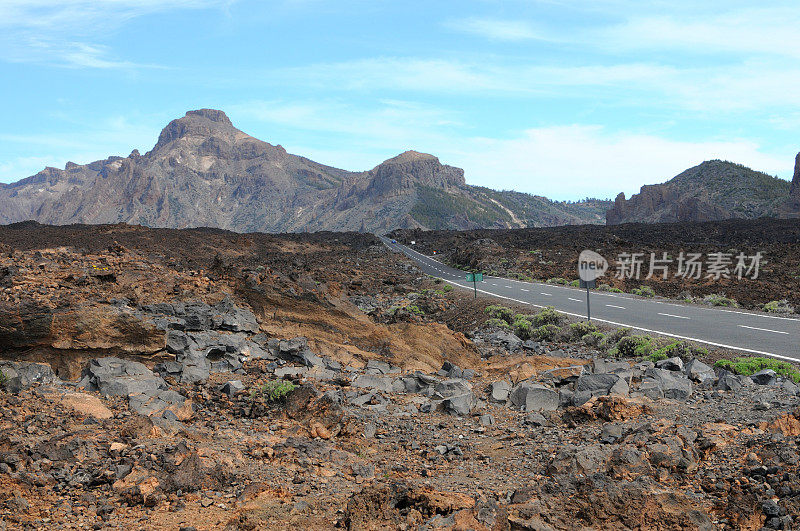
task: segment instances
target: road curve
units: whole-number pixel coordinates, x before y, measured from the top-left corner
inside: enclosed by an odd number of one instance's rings
[[[792,361],[800,361],[800,320],[777,316],[640,298],[632,295],[592,291],[590,297],[592,320],[614,325],[630,327],[641,331],[679,338],[758,355],[764,355]],[[485,276],[483,282],[478,283],[478,293],[538,308],[549,306],[564,314],[585,318],[587,309],[586,290],[565,286],[521,281],[499,277]],[[392,251],[401,252],[416,262],[423,272],[461,288],[472,290],[474,285],[466,282],[464,272],[448,266],[429,256],[419,253],[408,247],[379,236]]]

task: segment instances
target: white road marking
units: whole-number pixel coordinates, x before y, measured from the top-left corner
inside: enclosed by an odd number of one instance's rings
[[[512,289],[512,287],[510,286],[505,286],[505,288]]]
[[[552,296],[551,294],[542,292],[542,293],[539,294],[547,296]]]
[[[491,283],[491,285],[496,286],[498,285],[495,283]]]
[[[793,362],[797,362],[797,358],[790,357],[763,351],[730,345],[713,341],[661,331],[599,318],[593,320],[600,322],[623,327],[627,327],[646,332],[658,334],[669,337],[708,344],[713,346],[764,355]],[[484,294],[532,306],[538,308],[544,308],[544,306],[496,294],[479,289],[478,291]],[[583,319],[585,315],[559,310],[555,310],[560,313]],[[472,286],[464,286],[454,282],[451,283],[462,288],[472,290]]]
[[[662,313],[658,313],[658,315],[682,319],[686,319],[689,320],[690,318],[690,317],[674,315],[672,314]]]
[[[568,297],[569,300],[579,302],[584,302],[579,299],[572,298]]]
[[[739,327],[756,330],[775,333],[787,335],[789,334],[788,332],[772,330],[768,329],[755,327],[744,325],[738,325]]]
[[[620,306],[608,304],[605,305],[608,307],[609,307],[621,309],[625,310],[627,308]]]
[[[524,288],[520,288],[521,291],[525,292],[529,292],[530,290]]]

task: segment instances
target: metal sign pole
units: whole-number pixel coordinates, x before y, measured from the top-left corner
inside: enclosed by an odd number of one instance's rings
[[[587,302],[587,321],[591,321],[590,310],[590,296],[589,285],[587,282],[586,286]]]
[[[473,275],[474,294],[474,299],[477,299],[477,282],[476,277],[477,276]]]

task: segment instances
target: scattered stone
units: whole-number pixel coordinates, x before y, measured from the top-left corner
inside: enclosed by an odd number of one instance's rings
[[[505,403],[509,398],[511,390],[511,384],[507,381],[499,381],[490,384],[489,393],[491,401],[501,403]]]
[[[777,382],[777,375],[775,371],[771,369],[764,369],[750,376],[751,380],[755,383],[759,385],[775,385]]]
[[[699,360],[695,358],[687,363],[684,368],[685,373],[691,380],[700,383],[716,380],[716,375],[713,368],[707,365]]]
[[[5,381],[3,385],[9,392],[16,394],[37,384],[52,384],[59,381],[49,364],[29,362],[21,362],[0,360],[0,371],[5,377]]]
[[[243,391],[245,387],[241,380],[231,380],[222,385],[220,391],[226,394],[230,397],[233,397],[237,393]]]
[[[684,372],[684,365],[682,359],[679,357],[673,357],[664,360],[660,360],[655,363],[656,368],[672,371]]]
[[[99,391],[102,396],[118,396],[127,397],[132,395],[164,390],[168,387],[165,381],[141,363],[122,359],[115,357],[91,359],[83,372],[83,380],[85,388],[92,391]]]
[[[521,408],[525,411],[552,411],[557,409],[559,404],[559,393],[542,385],[528,381],[524,381],[513,388],[510,395],[511,405]]]
[[[649,388],[654,383],[659,387],[665,398],[683,400],[687,399],[692,393],[692,383],[688,378],[665,369],[654,368],[646,370],[645,379],[641,382],[644,387],[646,381]]]

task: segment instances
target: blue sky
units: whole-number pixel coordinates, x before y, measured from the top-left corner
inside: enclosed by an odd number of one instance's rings
[[[0,133],[0,182],[12,182],[50,167],[151,149],[165,123],[192,109],[206,107],[224,109],[237,127],[256,137],[318,161],[351,170],[365,170],[408,148],[433,153],[446,163],[464,167],[468,183],[568,199],[636,192],[641,184],[661,182],[708,158],[728,159],[788,179],[800,144],[800,14],[796,2],[694,1],[542,0],[401,2],[348,0],[219,1],[213,0],[0,0],[0,96],[4,102]]]

